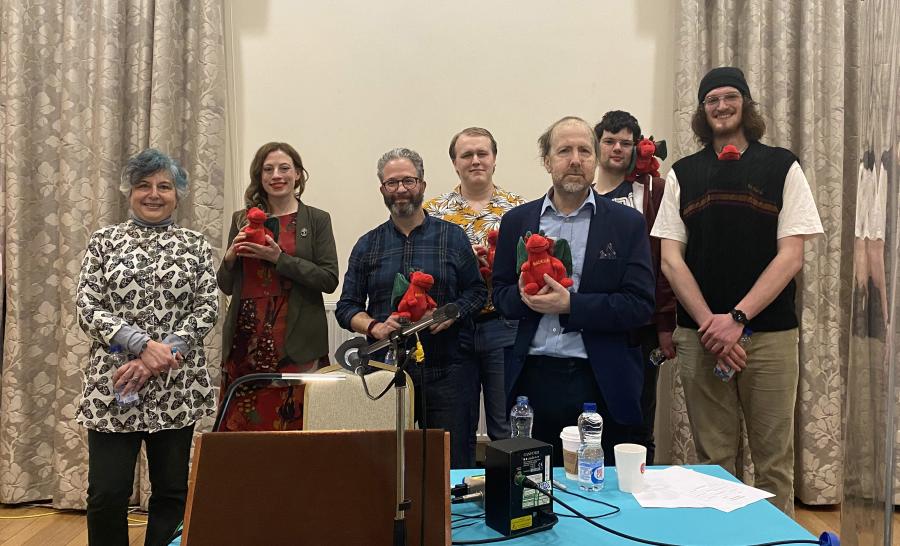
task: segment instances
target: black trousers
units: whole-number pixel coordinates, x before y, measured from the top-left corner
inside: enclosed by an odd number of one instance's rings
[[[91,546],[124,546],[128,544],[127,510],[133,487],[135,468],[142,441],[146,443],[151,491],[148,520],[144,546],[160,546],[169,544],[172,535],[183,519],[187,492],[189,457],[194,424],[187,427],[156,432],[108,433],[88,430],[89,466],[89,480],[87,506],[88,539]]]
[[[613,447],[617,444],[630,442],[633,428],[613,421],[587,359],[528,356],[508,400],[510,410],[519,395],[527,396],[535,414],[532,435],[534,439],[553,445],[553,466],[563,466],[561,434],[563,427],[576,425],[585,402],[596,402],[598,410],[604,421],[602,440],[605,466],[615,466]]]
[[[641,408],[643,416],[643,423],[634,427],[633,431],[632,442],[645,446],[647,450],[646,465],[654,465],[655,447],[654,428],[657,399],[657,387],[659,368],[651,364],[649,358],[650,352],[659,346],[657,330],[655,325],[646,325],[639,330],[642,359],[644,366],[644,379],[641,397]]]

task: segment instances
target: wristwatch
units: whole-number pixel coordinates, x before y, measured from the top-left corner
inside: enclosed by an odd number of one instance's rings
[[[733,320],[747,327],[749,320],[744,312],[738,309],[731,309],[730,314]]]

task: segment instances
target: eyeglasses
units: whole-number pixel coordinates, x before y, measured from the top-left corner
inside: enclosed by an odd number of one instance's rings
[[[614,148],[617,143],[624,150],[629,150],[634,147],[634,142],[631,140],[618,140],[611,138],[605,138],[600,140],[600,144],[604,146],[610,148]]]
[[[708,96],[703,100],[703,104],[707,107],[716,107],[720,101],[724,102],[726,104],[733,104],[739,101],[742,97],[742,95],[738,93],[730,93],[720,96]]]
[[[390,193],[394,193],[398,190],[401,183],[406,190],[414,190],[420,181],[420,179],[416,177],[405,177],[401,179],[390,179],[382,182],[382,186]]]

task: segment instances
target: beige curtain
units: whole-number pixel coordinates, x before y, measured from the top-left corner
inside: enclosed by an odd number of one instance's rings
[[[93,229],[125,220],[127,205],[118,188],[120,170],[128,157],[148,146],[157,147],[181,161],[189,174],[190,194],[176,209],[178,224],[203,232],[217,252],[221,252],[225,145],[225,80],[222,1],[218,0],[5,0],[0,5],[0,158],[7,188],[0,203],[0,240],[4,241],[7,304],[0,399],[0,503],[16,503],[48,498],[61,508],[84,508],[87,479],[86,432],[73,421],[82,386],[82,370],[88,359],[88,342],[74,320],[74,290],[86,242]],[[210,363],[219,361],[218,340],[208,337]]]
[[[795,491],[798,498],[808,504],[833,504],[841,501],[842,449],[842,393],[849,335],[849,306],[851,293],[853,220],[858,132],[858,108],[853,100],[858,78],[856,60],[858,0],[681,0],[676,22],[675,129],[672,158],[682,157],[699,149],[690,128],[690,120],[697,103],[696,94],[699,81],[709,68],[731,64],[744,69],[754,99],[758,101],[767,123],[766,143],[785,147],[797,154],[812,188],[826,234],[806,244],[805,267],[798,281],[797,305],[801,322],[800,358],[801,366],[795,437]],[[665,368],[659,396],[664,411],[656,426],[662,446],[671,446],[671,463],[696,462],[676,364]],[[752,467],[747,456],[743,479],[752,483]]]

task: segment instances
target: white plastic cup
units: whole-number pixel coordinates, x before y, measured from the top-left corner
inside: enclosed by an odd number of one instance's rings
[[[580,435],[577,426],[569,426],[564,428],[560,434],[562,442],[564,468],[567,478],[574,481],[578,481],[578,460],[577,455],[580,444]]]
[[[619,490],[623,492],[632,493],[639,491],[643,488],[645,467],[647,451],[645,446],[631,443],[624,443],[614,446],[615,459]]]

